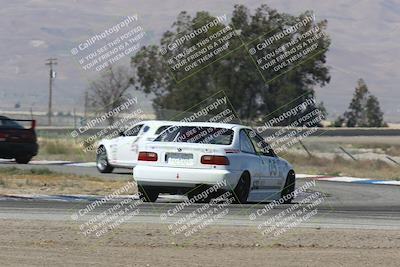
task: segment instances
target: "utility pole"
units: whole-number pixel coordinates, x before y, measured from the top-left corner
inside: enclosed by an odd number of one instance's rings
[[[48,110],[48,125],[51,126],[52,108],[52,90],[53,80],[56,76],[56,72],[54,71],[53,70],[53,65],[57,65],[57,58],[49,58],[48,60],[47,58],[45,65],[47,65],[50,67],[49,78],[49,91]]]
[[[84,106],[84,115],[85,123],[86,123],[88,112],[88,91],[85,91]]]
[[[73,111],[73,120],[74,130],[76,127],[76,111],[74,106]]]

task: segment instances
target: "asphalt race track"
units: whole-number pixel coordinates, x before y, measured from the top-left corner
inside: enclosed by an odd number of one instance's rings
[[[252,203],[244,205],[234,204],[229,205],[229,211],[227,215],[215,221],[214,224],[231,225],[257,225],[304,199],[315,191],[321,192],[325,200],[317,206],[317,213],[298,226],[302,227],[341,228],[374,229],[400,229],[400,186],[377,185],[321,181],[317,181],[313,191],[308,191],[294,200],[292,204],[280,205],[261,216],[256,216],[254,220],[249,219],[250,214],[255,214],[269,203]],[[38,198],[0,196],[0,219],[16,219],[31,220],[35,219],[46,220],[72,220],[72,216],[89,204],[91,200],[45,200]],[[185,199],[181,197],[169,196],[161,196],[156,203],[146,203],[140,204],[140,212],[135,216],[128,218],[125,222],[132,223],[171,223],[199,208],[202,204],[194,204],[186,207],[175,216],[160,219],[169,211]],[[26,165],[17,165],[9,163],[1,163],[0,167],[11,166],[16,166],[20,168],[32,168],[45,167],[55,171],[72,173],[117,179],[130,180],[132,176],[129,170],[121,169],[112,174],[101,174],[93,167],[81,167],[45,165],[40,166]],[[99,214],[109,209],[119,201],[112,200],[97,207],[92,213]],[[297,179],[296,188],[301,186],[311,179]],[[308,204],[304,202],[303,206]]]

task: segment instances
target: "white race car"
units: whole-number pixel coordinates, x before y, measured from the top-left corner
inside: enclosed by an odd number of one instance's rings
[[[137,181],[139,189],[146,201],[155,201],[160,193],[185,194],[190,198],[195,196],[204,195],[204,199],[195,198],[197,202],[206,202],[222,193],[229,191],[233,193],[236,201],[240,203],[276,200],[282,197],[286,203],[290,203],[295,186],[295,173],[292,166],[285,160],[277,156],[267,143],[254,131],[250,128],[242,125],[215,123],[180,123],[167,129],[156,138],[153,142],[149,142],[140,146],[137,166],[133,170],[134,179]],[[200,194],[212,187],[219,191],[215,194]]]
[[[123,132],[122,131],[118,137],[111,139],[102,139],[99,143],[97,149],[96,165],[98,170],[103,173],[111,173],[114,167],[131,168],[137,164],[138,150],[138,143],[152,141],[164,130],[175,123],[171,121],[141,121]]]

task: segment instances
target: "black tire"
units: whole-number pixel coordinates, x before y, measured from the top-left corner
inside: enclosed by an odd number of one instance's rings
[[[30,155],[20,155],[22,156],[17,156],[15,159],[15,161],[19,164],[25,164],[29,163],[29,162],[32,158],[32,156]]]
[[[292,201],[293,197],[291,194],[295,189],[295,173],[292,171],[290,171],[287,176],[286,181],[284,187],[281,192],[281,197],[282,199],[285,195],[286,196],[286,200],[283,202],[286,204],[290,204]]]
[[[155,190],[150,187],[143,186],[138,186],[140,194],[142,195],[140,196],[143,200],[145,202],[156,202],[157,199],[159,195],[159,192]]]
[[[235,203],[239,204],[243,204],[247,203],[247,199],[249,195],[250,187],[250,177],[248,173],[247,172],[242,174],[233,192],[234,197],[235,199]]]
[[[97,151],[96,160],[96,166],[99,172],[104,173],[110,173],[112,172],[114,168],[109,164],[107,157],[107,152],[104,147],[105,146],[101,146]]]
[[[198,188],[193,189],[187,193],[187,197],[190,199],[194,199],[194,202],[197,203],[209,203],[213,197],[211,194],[209,194],[205,197],[201,197],[201,193],[207,189],[207,188],[203,186],[196,187]],[[196,198],[194,197],[198,195],[200,195],[200,198]]]

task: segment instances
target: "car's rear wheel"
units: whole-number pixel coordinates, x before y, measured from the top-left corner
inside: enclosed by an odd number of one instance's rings
[[[284,202],[285,204],[289,204],[292,202],[293,198],[292,192],[295,190],[295,173],[292,171],[290,171],[287,176],[285,184],[283,189],[281,192],[281,198],[284,198],[285,201]]]
[[[213,195],[209,193],[205,194],[207,193],[201,194],[206,191],[208,187],[202,186],[201,185],[193,189],[187,193],[187,197],[190,199],[188,200],[192,199],[196,203],[209,203],[211,200],[213,196]]]
[[[20,155],[22,156],[17,156],[15,159],[15,161],[19,164],[25,164],[29,163],[29,162],[32,158],[32,156],[30,155]]]
[[[246,172],[242,174],[233,192],[235,200],[235,203],[243,204],[247,203],[247,199],[249,195],[250,187],[250,177],[248,173]]]
[[[139,190],[139,191],[141,195],[140,197],[142,198],[144,202],[155,202],[157,199],[159,195],[159,192],[150,187],[142,186],[138,186]]]
[[[104,147],[105,146],[101,146],[97,151],[96,162],[96,166],[99,172],[104,173],[110,173],[112,172],[114,168],[109,164],[107,157],[107,152]]]

